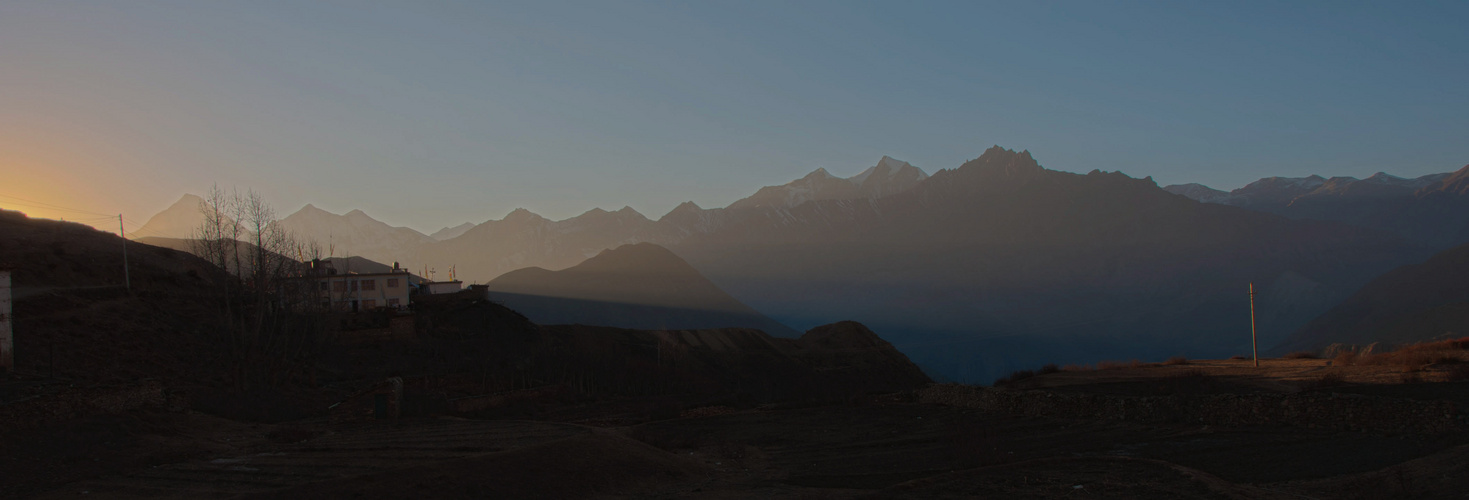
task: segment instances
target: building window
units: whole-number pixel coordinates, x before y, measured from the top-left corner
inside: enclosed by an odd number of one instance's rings
[[[375,285],[376,281],[372,279],[362,280],[361,285],[362,290],[374,290],[376,289]]]
[[[350,281],[350,290],[353,291],[357,291],[359,288],[359,283],[357,280],[354,280]]]
[[[332,283],[332,287],[334,292],[341,293],[346,291],[346,282],[342,281],[337,281]]]
[[[390,307],[396,307],[400,306],[400,299],[396,298],[389,298],[391,299],[387,299],[387,302]]]
[[[376,300],[370,299],[362,301],[362,307],[365,309],[371,309],[376,307]]]
[[[397,278],[390,278],[386,280],[386,287],[391,288],[397,288],[399,285]]]

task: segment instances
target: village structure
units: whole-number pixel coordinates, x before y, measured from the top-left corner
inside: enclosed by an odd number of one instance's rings
[[[458,280],[441,282],[423,281],[416,282],[411,274],[395,262],[392,269],[386,272],[374,273],[337,272],[331,261],[313,260],[309,265],[304,277],[318,302],[324,309],[341,312],[359,312],[383,308],[390,309],[405,309],[414,294],[449,294],[459,292],[464,285]]]

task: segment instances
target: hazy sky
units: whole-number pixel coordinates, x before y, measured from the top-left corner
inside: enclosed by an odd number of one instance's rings
[[[887,2],[468,2],[262,1],[96,2],[0,0],[0,206],[72,220],[99,216],[37,208],[40,203],[143,221],[187,192],[200,193],[212,184],[260,190],[285,215],[308,203],[339,213],[359,208],[380,220],[429,232],[448,225],[498,218],[519,206],[558,220],[594,208],[632,207],[655,219],[686,199],[713,208],[823,166],[837,175],[853,175],[887,154],[931,171],[955,167],[992,145],[1031,150],[1044,166],[1065,171],[1116,170],[1166,183],[1199,182],[1229,190],[1266,175],[1369,175],[1379,170],[1403,176],[1457,170],[1469,161],[1469,3],[1377,2]]]

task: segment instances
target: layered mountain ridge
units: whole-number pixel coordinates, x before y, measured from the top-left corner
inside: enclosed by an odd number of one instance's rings
[[[928,173],[887,157],[855,176],[841,179],[821,169],[784,185],[768,187],[727,207],[706,209],[688,201],[654,221],[627,207],[616,211],[597,209],[557,222],[522,209],[468,228],[455,237],[415,244],[406,253],[382,259],[443,268],[453,265],[462,279],[483,283],[520,269],[536,267],[539,281],[623,245],[650,243],[666,248],[735,300],[796,329],[853,319],[885,333],[898,348],[944,379],[985,380],[1012,369],[1052,362],[1093,362],[1106,358],[1233,355],[1246,346],[1248,303],[1241,298],[1250,281],[1259,289],[1262,346],[1275,344],[1386,269],[1425,258],[1435,246],[1390,228],[1305,217],[1281,218],[1229,204],[1247,199],[1255,206],[1304,207],[1318,191],[1322,200],[1367,199],[1372,193],[1408,190],[1442,210],[1454,210],[1458,191],[1469,190],[1469,173],[1407,180],[1384,175],[1362,180],[1314,178],[1263,180],[1238,196],[1198,185],[1159,188],[1151,178],[1135,179],[1119,172],[1068,173],[1044,169],[1029,152],[994,147],[957,168]],[[1427,221],[1445,220],[1427,210]]]
[[[1197,184],[1170,185],[1163,189],[1202,202],[1228,205],[1276,214],[1295,219],[1330,220],[1392,232],[1434,249],[1445,249],[1469,241],[1469,165],[1455,172],[1426,175],[1410,179],[1379,172],[1364,179],[1349,177],[1324,178],[1318,175],[1300,178],[1274,177],[1264,178],[1228,193]]]

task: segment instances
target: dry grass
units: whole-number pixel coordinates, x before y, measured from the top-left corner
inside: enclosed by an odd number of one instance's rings
[[[1469,337],[1459,339],[1415,344],[1390,352],[1363,354],[1344,352],[1335,357],[1332,364],[1338,366],[1395,366],[1410,370],[1420,370],[1426,366],[1436,364],[1463,364],[1462,354],[1469,346]]]
[[[1186,365],[1190,362],[1186,357],[1182,356],[1174,356],[1166,360],[1164,364],[1167,365]]]
[[[1231,360],[1246,360],[1250,359],[1249,357],[1241,355],[1237,355],[1229,358]]]
[[[1146,364],[1136,359],[1125,362],[1115,361],[1102,361],[1097,363],[1096,369],[1101,370],[1111,370],[1132,368],[1132,369],[1144,367]]]
[[[1285,355],[1282,359],[1317,359],[1318,355],[1314,352],[1310,351],[1297,351]]]

